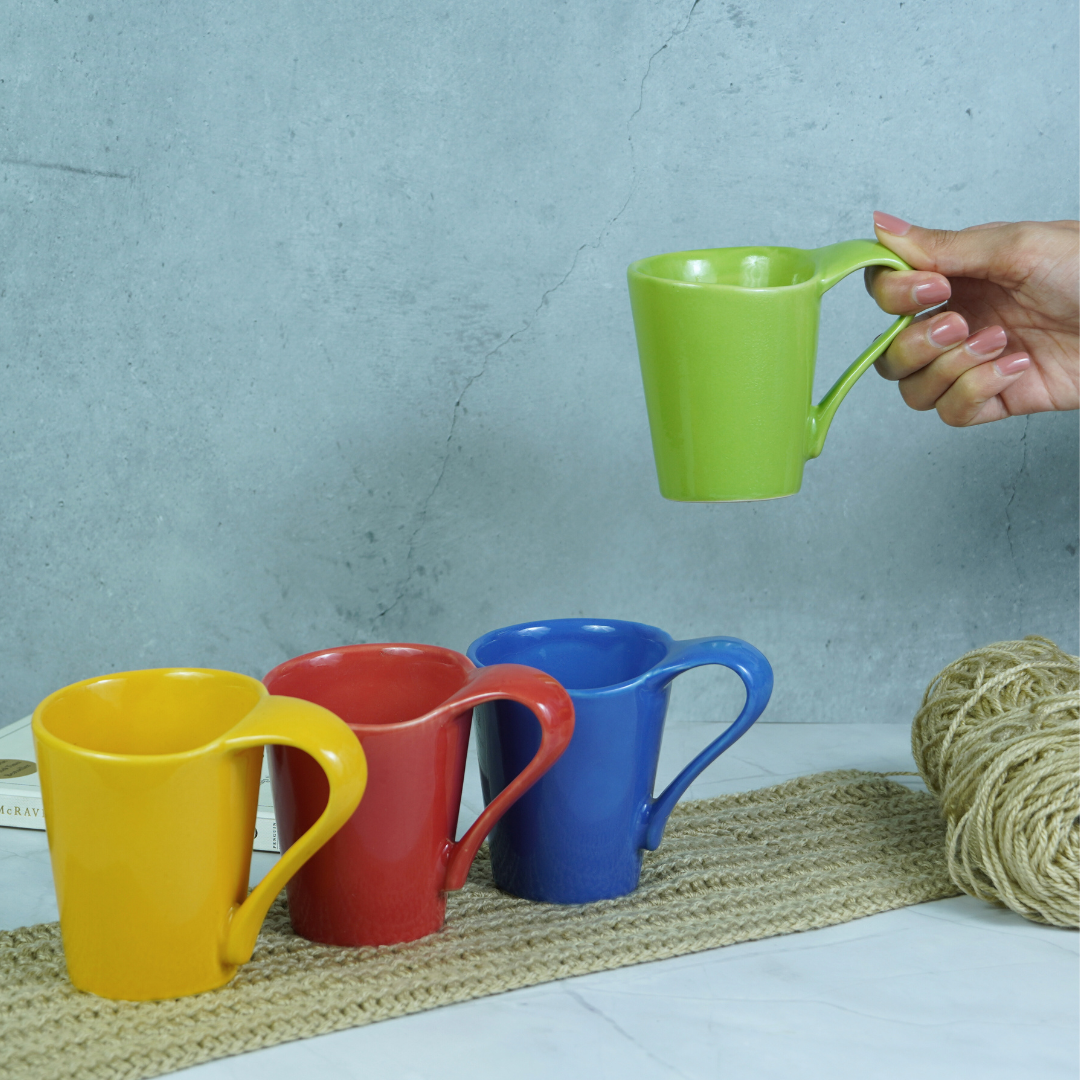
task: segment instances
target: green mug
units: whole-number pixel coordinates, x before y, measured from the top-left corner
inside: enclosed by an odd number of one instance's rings
[[[661,495],[681,501],[727,501],[772,499],[793,494],[800,489],[805,460],[819,456],[833,415],[850,388],[912,318],[902,316],[850,366],[816,406],[812,394],[821,297],[854,270],[877,264],[904,271],[911,268],[885,247],[871,240],[852,240],[812,250],[780,247],[743,247],[680,252],[637,260],[628,269],[629,289]]]

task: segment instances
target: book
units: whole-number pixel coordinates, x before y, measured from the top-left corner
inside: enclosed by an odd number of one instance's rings
[[[45,830],[45,820],[31,726],[31,716],[0,728],[0,826]],[[264,750],[253,846],[255,851],[279,852],[277,830],[268,767],[268,757]]]

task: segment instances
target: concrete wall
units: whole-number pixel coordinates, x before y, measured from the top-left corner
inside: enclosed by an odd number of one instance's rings
[[[58,685],[111,670],[185,663],[261,673],[291,655],[342,642],[409,639],[463,648],[483,630],[529,618],[586,614],[652,621],[677,635],[736,634],[756,643],[776,665],[771,721],[909,721],[927,679],[967,648],[1038,632],[1077,650],[1077,416],[1044,414],[959,432],[903,406],[895,388],[870,373],[847,399],[798,496],[764,505],[668,504],[657,494],[624,275],[632,258],[689,247],[754,243],[812,246],[870,233],[873,209],[948,228],[992,219],[1077,217],[1076,10],[1073,2],[680,2],[376,4],[234,0],[201,4],[8,0],[0,20],[0,536],[4,560],[0,637],[0,720],[16,719]],[[854,277],[827,298],[819,362],[822,389],[886,322]],[[677,720],[720,719],[738,702],[733,675],[710,671],[686,675],[675,702]]]

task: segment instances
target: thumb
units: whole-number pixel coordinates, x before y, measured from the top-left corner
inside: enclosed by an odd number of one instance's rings
[[[955,231],[922,228],[885,213],[874,212],[874,226],[879,242],[901,257],[915,269],[935,271],[949,277],[964,277],[1002,281],[1010,277],[1007,258],[1016,240],[1007,233],[1014,227],[1008,223],[996,223]]]

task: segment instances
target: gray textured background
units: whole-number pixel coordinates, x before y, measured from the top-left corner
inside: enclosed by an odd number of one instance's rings
[[[342,642],[406,639],[463,647],[483,630],[529,618],[586,614],[652,621],[679,636],[734,633],[759,645],[776,666],[771,721],[909,721],[927,679],[964,649],[1037,631],[1077,650],[1077,416],[1037,415],[959,432],[903,407],[895,388],[870,374],[851,392],[797,497],[758,505],[689,506],[663,502],[656,488],[624,275],[632,258],[694,246],[780,243],[809,247],[870,233],[874,208],[948,228],[994,219],[1077,217],[1076,7],[1070,2],[740,3],[640,0],[569,4],[282,2],[88,3],[7,1],[0,24],[0,505],[5,574],[0,632],[0,720],[16,719],[58,685],[110,670],[182,663],[261,673],[291,655]],[[887,321],[854,277],[826,298],[818,381],[822,390]],[[685,675],[673,706],[681,721],[725,717],[738,696],[726,671]]]

